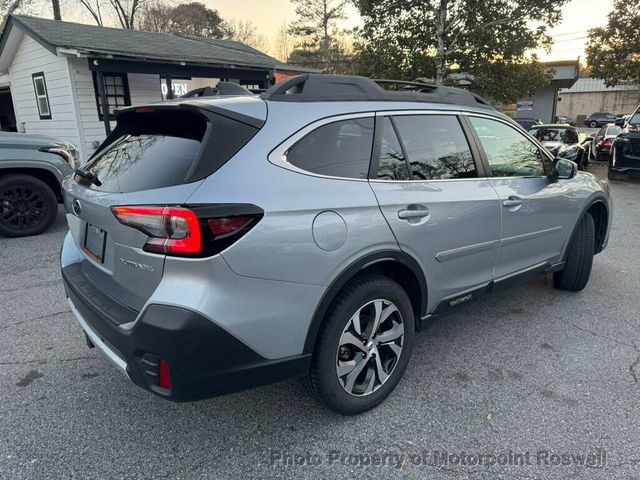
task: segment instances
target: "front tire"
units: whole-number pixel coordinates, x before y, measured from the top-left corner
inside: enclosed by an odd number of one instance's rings
[[[589,123],[589,127],[592,128],[596,128],[598,127],[598,123],[596,121],[592,121]]]
[[[407,294],[401,286],[389,278],[379,274],[367,274],[356,278],[346,285],[333,302],[326,316],[314,351],[310,374],[310,385],[316,396],[329,408],[338,413],[345,415],[359,414],[380,404],[394,389],[404,373],[412,351],[415,332],[415,324],[411,302]]]
[[[568,251],[564,269],[554,273],[554,283],[555,287],[562,290],[577,291],[584,289],[588,282],[591,272],[595,247],[595,226],[593,218],[590,213],[586,213],[578,225],[571,241],[568,247]]]
[[[51,226],[57,215],[57,200],[55,194],[48,185],[39,179],[29,175],[17,174],[10,174],[0,178],[0,235],[8,237],[21,237],[40,234]]]

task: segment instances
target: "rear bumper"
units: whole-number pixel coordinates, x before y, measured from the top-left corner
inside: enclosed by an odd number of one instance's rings
[[[109,318],[109,311],[118,310],[116,302],[108,297],[102,298],[99,306],[92,302],[79,263],[73,263],[61,269],[64,285],[72,311],[94,345],[98,348],[137,385],[161,397],[176,401],[191,401],[234,392],[292,377],[307,375],[310,363],[310,355],[301,355],[275,360],[265,359],[214,322],[188,309],[164,305],[150,305],[144,309],[131,329],[121,326]],[[171,379],[171,390],[159,387],[157,366],[159,357],[168,362]]]

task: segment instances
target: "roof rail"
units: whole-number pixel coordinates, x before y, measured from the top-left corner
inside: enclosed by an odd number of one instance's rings
[[[438,87],[437,85],[419,82],[413,82],[397,80],[385,79],[374,79],[373,81],[379,85],[394,85],[402,88],[402,90],[408,91],[414,90],[423,93],[423,91],[431,91],[437,89]]]
[[[365,77],[319,74],[303,74],[285,80],[276,84],[260,95],[263,99],[273,101],[298,102],[345,101],[383,101],[440,103],[492,109],[489,103],[476,94],[462,89],[451,87],[437,86],[419,82],[408,82],[397,80],[373,80]],[[401,88],[393,91],[384,89],[380,85],[394,85]]]

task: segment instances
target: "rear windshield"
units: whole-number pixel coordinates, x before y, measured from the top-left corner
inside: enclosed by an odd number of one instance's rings
[[[129,112],[121,115],[115,130],[95,156],[82,170],[88,175],[75,175],[76,181],[85,187],[100,191],[125,193],[174,186],[203,178],[213,172],[233,156],[257,132],[256,128],[220,115],[208,113],[204,115],[190,110],[159,110],[150,112]]]

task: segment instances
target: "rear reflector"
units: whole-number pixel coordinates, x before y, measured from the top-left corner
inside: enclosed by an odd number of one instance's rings
[[[164,359],[160,357],[158,365],[158,377],[159,387],[170,390],[172,386],[169,368],[168,362]]]
[[[221,239],[229,236],[244,228],[253,219],[250,217],[232,217],[228,218],[213,218],[208,220],[209,228],[216,239]]]

